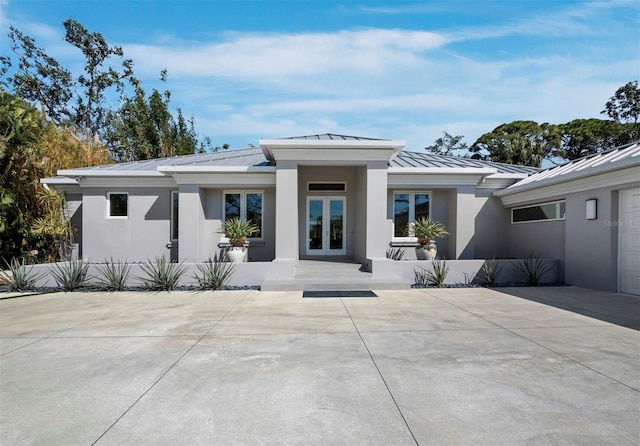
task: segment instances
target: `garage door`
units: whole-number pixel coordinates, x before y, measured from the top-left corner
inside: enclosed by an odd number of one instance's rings
[[[620,190],[620,199],[618,227],[619,241],[619,274],[620,292],[629,294],[640,295],[640,188]]]

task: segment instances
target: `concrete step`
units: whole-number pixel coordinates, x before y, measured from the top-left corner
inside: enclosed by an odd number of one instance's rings
[[[357,279],[355,278],[341,279],[333,278],[307,278],[287,280],[265,280],[261,286],[261,290],[266,291],[356,291],[379,290],[399,290],[410,289],[410,284],[405,282],[385,280],[378,280],[370,278],[363,278]]]

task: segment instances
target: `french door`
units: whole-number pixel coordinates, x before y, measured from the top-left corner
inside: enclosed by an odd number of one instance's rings
[[[307,197],[306,255],[344,255],[346,252],[346,247],[344,231],[346,228],[346,197]]]

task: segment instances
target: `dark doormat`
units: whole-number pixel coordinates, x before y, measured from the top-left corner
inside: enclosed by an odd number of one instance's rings
[[[303,298],[337,298],[360,297],[378,297],[373,291],[357,290],[355,291],[303,291]]]

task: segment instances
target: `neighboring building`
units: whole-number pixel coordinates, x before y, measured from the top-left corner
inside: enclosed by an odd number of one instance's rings
[[[352,259],[371,270],[373,262],[384,260],[388,248],[414,246],[416,241],[404,233],[405,224],[423,216],[443,222],[451,235],[438,241],[439,255],[451,259],[480,259],[494,257],[520,257],[532,250],[565,262],[567,283],[617,291],[617,263],[608,263],[618,253],[617,228],[612,222],[606,238],[599,233],[595,253],[588,250],[586,241],[574,254],[573,245],[580,234],[566,234],[573,225],[580,231],[593,221],[578,221],[577,201],[585,194],[598,199],[598,221],[604,230],[604,219],[622,221],[618,213],[618,189],[638,187],[638,155],[622,156],[621,164],[614,160],[602,178],[617,177],[619,168],[624,170],[626,180],[593,182],[570,175],[552,175],[563,167],[541,172],[537,169],[476,160],[404,151],[404,141],[327,134],[302,137],[260,140],[260,147],[60,171],[58,177],[41,180],[67,193],[73,214],[72,223],[79,228],[79,256],[99,262],[106,258],[141,261],[163,255],[188,263],[204,261],[219,251],[221,222],[230,217],[250,218],[260,226],[260,231],[250,242],[250,261],[271,263],[264,273],[284,279],[294,278],[298,259]],[[585,252],[599,260],[599,274],[578,274],[575,270],[585,264]],[[626,150],[638,150],[637,145],[619,149],[621,154]],[[535,215],[541,211],[546,221],[539,221]],[[576,256],[583,263],[569,264]],[[619,263],[622,268],[627,264],[624,258]]]

